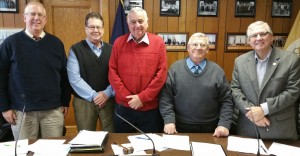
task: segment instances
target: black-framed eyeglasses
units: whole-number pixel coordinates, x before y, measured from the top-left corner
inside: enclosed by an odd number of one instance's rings
[[[104,28],[101,26],[85,26],[88,28],[93,31],[96,29],[98,30],[102,30]]]

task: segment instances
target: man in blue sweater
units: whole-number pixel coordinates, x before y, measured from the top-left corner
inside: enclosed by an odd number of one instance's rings
[[[67,113],[70,97],[70,88],[67,77],[66,66],[66,57],[63,43],[56,37],[48,33],[43,30],[47,20],[45,7],[38,2],[29,2],[24,9],[24,21],[27,27],[22,31],[8,37],[0,46],[0,110],[7,122],[11,123],[13,132],[15,139],[36,139],[39,135],[43,138],[52,137],[58,137],[63,135],[64,117]]]
[[[188,49],[189,57],[175,62],[170,68],[168,72],[168,77],[166,83],[161,92],[159,100],[159,108],[164,121],[164,132],[168,134],[173,134],[178,132],[183,133],[213,133],[213,136],[219,137],[224,136],[228,136],[230,127],[232,120],[233,108],[233,104],[229,86],[225,77],[225,73],[221,67],[215,63],[207,59],[206,56],[209,50],[209,38],[202,33],[195,33],[190,38],[188,42]]]

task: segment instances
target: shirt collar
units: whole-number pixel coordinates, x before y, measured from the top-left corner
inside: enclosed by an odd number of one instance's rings
[[[33,38],[33,34],[32,34],[26,29],[25,28],[25,32],[29,37]],[[43,30],[42,32],[38,37],[44,38],[43,37],[45,36],[45,32]]]
[[[95,49],[99,50],[99,49],[103,48],[104,44],[103,45],[103,41],[99,41],[101,42],[101,47],[99,48],[96,46],[86,38],[86,41],[88,45],[90,48],[90,49],[94,50]]]
[[[263,60],[259,59],[256,52],[255,53],[255,59],[261,62],[263,62],[269,59],[269,58],[271,54],[272,48],[271,49],[268,53],[266,58]]]
[[[194,64],[192,60],[191,60],[189,56],[186,60],[188,68],[191,69],[197,64]],[[205,59],[200,62],[201,63],[196,65],[199,65],[202,70],[205,68],[206,64],[206,59]]]
[[[142,39],[139,43],[143,42],[149,45],[149,39],[147,33],[145,33],[144,37]],[[127,42],[129,42],[131,40],[135,41],[133,36],[130,32],[129,38],[128,36]]]

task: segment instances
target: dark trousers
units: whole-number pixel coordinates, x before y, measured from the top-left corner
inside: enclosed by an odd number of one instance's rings
[[[155,109],[147,111],[139,111],[116,104],[115,107],[115,111],[122,117],[131,123],[135,126],[142,131],[146,133],[161,133],[163,128],[162,118],[157,107],[157,109]],[[133,133],[138,132],[136,129],[131,126],[114,114],[115,133]]]
[[[181,122],[177,120],[176,121],[176,128],[177,132],[182,133],[214,133],[215,129],[217,128],[218,120],[210,123],[200,124],[190,124]]]

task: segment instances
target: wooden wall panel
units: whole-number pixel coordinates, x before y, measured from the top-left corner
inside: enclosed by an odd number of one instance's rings
[[[254,18],[240,17],[234,17],[234,12],[235,0],[218,0],[218,17],[197,17],[197,7],[198,3],[197,0],[181,0],[181,4],[180,17],[172,17],[160,16],[160,0],[144,0],[144,7],[148,14],[149,18],[149,32],[155,33],[158,32],[186,32],[190,35],[196,32],[218,32],[217,45],[217,51],[211,51],[207,58],[218,63],[225,71],[227,77],[231,80],[231,73],[233,69],[233,60],[242,53],[225,52],[225,40],[227,32],[246,32],[247,26],[252,22],[256,20],[263,20],[269,23],[272,28],[274,33],[288,33],[295,19],[300,7],[300,3],[296,0],[292,1],[292,15],[288,18],[272,18],[271,16],[272,0],[256,0],[256,14]],[[117,8],[120,0],[77,0],[79,1],[72,0],[64,1],[56,0],[52,0],[51,3],[56,6],[64,6],[71,5],[76,8],[90,8],[89,11],[94,10],[100,10],[105,20],[105,33],[104,40],[108,42],[111,35]],[[0,27],[11,28],[18,28],[26,26],[23,21],[23,13],[26,0],[19,0],[19,13],[15,14],[11,13],[0,13]],[[169,65],[179,59],[181,59],[187,56],[187,52],[184,51],[180,52],[168,52],[168,63]],[[47,10],[48,14],[48,18],[47,31],[53,32],[51,27],[54,16],[51,11]],[[80,11],[76,12],[74,11],[75,16],[67,17],[71,19],[75,19],[78,17],[82,18],[85,13]],[[73,31],[72,37],[81,36],[82,26],[78,25],[79,31]],[[50,4],[48,0],[42,1],[46,6]],[[71,42],[66,41],[67,49]],[[64,41],[68,37],[61,36]],[[80,24],[80,23],[73,22],[76,24]],[[91,1],[94,5],[91,5]]]
[[[235,0],[218,0],[218,17],[197,17],[197,10],[198,0],[181,0],[181,8],[179,17],[174,17],[160,16],[160,0],[144,0],[144,7],[148,14],[149,18],[149,26],[148,31],[153,33],[162,32],[185,32],[189,34],[189,36],[196,32],[218,33],[217,44],[217,50],[209,52],[208,57],[211,60],[216,62],[224,69],[227,79],[231,81],[231,76],[235,58],[244,53],[229,52],[225,52],[226,32],[241,32],[246,33],[246,30],[249,24],[255,21],[260,20],[266,21],[271,27],[274,33],[289,33],[300,8],[300,4],[298,0],[292,0],[292,17],[282,18],[274,18],[271,16],[272,0],[256,0],[256,12],[255,17],[235,17]],[[104,41],[108,42],[111,35],[119,0],[70,0],[66,1],[58,0],[42,0],[47,9],[48,22],[46,26],[46,31],[53,33],[59,37],[64,42],[66,51],[68,53],[70,46],[74,43],[85,38],[83,21],[86,14],[91,11],[99,11],[104,18],[105,24],[105,30]],[[19,13],[0,13],[0,28],[21,28],[25,26],[23,19],[23,13],[26,0],[19,0]],[[185,51],[181,51],[177,52],[167,52],[168,60],[168,66],[179,59],[185,58],[189,54]],[[71,111],[67,120],[72,120],[74,117]]]

